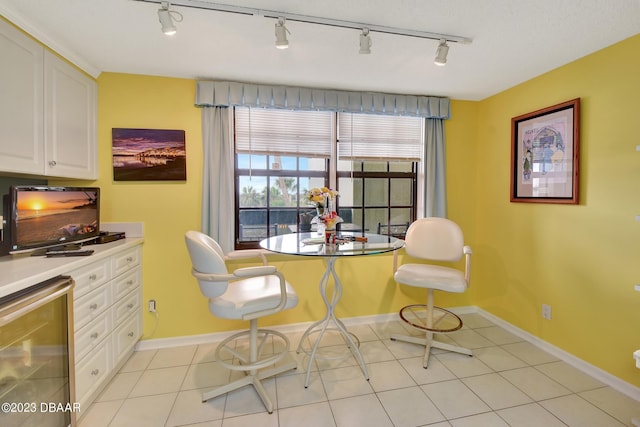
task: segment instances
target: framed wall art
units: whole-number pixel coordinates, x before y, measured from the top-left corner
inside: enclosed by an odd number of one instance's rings
[[[186,180],[186,163],[185,130],[180,130],[112,128],[112,156],[114,181],[167,181]]]
[[[511,162],[511,202],[579,204],[579,163],[580,129],[580,99],[578,98],[513,118],[511,124],[512,153]]]

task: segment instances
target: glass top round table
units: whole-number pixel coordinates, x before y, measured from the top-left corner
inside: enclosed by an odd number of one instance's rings
[[[337,238],[338,242],[334,244],[324,244],[324,236],[319,236],[314,232],[308,233],[294,233],[275,236],[265,239],[260,242],[261,247],[272,252],[291,255],[332,257],[353,256],[371,255],[394,251],[404,246],[404,241],[395,237],[377,234],[354,232],[339,232]]]
[[[260,246],[264,249],[276,253],[299,256],[309,256],[322,257],[326,264],[326,268],[319,285],[321,297],[325,304],[326,312],[324,318],[315,322],[304,332],[297,349],[297,353],[303,351],[309,355],[305,383],[305,389],[309,386],[310,375],[314,361],[318,356],[318,348],[323,337],[327,331],[335,331],[344,339],[344,343],[357,360],[366,379],[369,380],[369,375],[363,358],[358,348],[359,342],[358,338],[347,330],[344,324],[335,314],[335,309],[341,297],[343,287],[334,267],[337,260],[355,256],[373,255],[396,251],[404,246],[404,241],[390,236],[358,232],[346,232],[342,231],[337,234],[337,243],[325,244],[325,236],[318,236],[317,232],[305,233],[296,233],[274,236],[261,241]],[[310,350],[303,348],[303,342],[312,335],[317,335]],[[333,278],[333,288],[330,284],[330,278]]]

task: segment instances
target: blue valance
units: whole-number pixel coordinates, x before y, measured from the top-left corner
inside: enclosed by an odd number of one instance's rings
[[[371,92],[345,91],[243,83],[222,81],[197,81],[196,106],[204,107],[223,106],[244,106],[301,110],[313,110],[379,114],[421,117],[439,119],[448,119],[450,115],[450,99],[442,97],[390,94]]]

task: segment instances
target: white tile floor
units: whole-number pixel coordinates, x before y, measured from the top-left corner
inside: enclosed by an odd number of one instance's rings
[[[476,314],[462,315],[466,327],[444,338],[474,350],[474,358],[435,350],[427,370],[421,368],[421,349],[415,345],[389,340],[390,332],[407,333],[402,322],[375,323],[348,328],[359,337],[370,376],[368,383],[353,357],[330,361],[318,361],[312,371],[309,389],[303,388],[306,356],[297,356],[299,368],[266,381],[265,385],[277,409],[269,415],[251,386],[202,403],[200,397],[202,391],[229,381],[230,373],[213,361],[214,344],[136,352],[80,420],[80,427],[159,427],[168,426],[231,427],[254,426],[276,427],[443,426],[463,427],[500,426],[578,426],[583,427],[632,426],[632,419],[640,419],[640,403],[614,390]],[[291,338],[294,350],[300,334]]]

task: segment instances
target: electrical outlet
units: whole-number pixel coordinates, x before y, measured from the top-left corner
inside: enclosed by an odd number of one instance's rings
[[[551,306],[547,304],[543,304],[542,307],[542,317],[547,320],[551,320]]]
[[[152,299],[148,301],[148,311],[154,313],[156,312],[156,301],[153,299]]]

